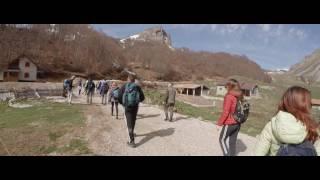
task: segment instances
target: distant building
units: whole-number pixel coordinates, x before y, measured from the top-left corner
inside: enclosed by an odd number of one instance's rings
[[[216,91],[216,95],[222,96],[226,96],[225,95],[227,92],[227,90],[225,86],[226,82],[219,82],[217,85]]]
[[[320,99],[312,99],[312,107],[314,108],[318,108],[316,109],[320,110]]]
[[[0,81],[29,81],[27,82],[37,81],[38,75],[38,68],[36,64],[26,57],[22,57],[15,60],[7,66],[7,68],[0,70]]]
[[[175,84],[173,87],[175,88],[178,94],[182,94],[196,96],[208,95],[209,91],[209,89],[208,87],[204,85],[194,84]]]
[[[246,83],[241,83],[241,89],[244,95],[245,96],[249,97],[254,96],[259,96],[259,90],[258,85],[254,84]]]

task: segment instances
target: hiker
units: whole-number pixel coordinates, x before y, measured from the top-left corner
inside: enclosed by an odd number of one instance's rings
[[[121,87],[119,94],[120,103],[124,106],[126,123],[128,128],[129,136],[129,141],[127,144],[131,147],[135,148],[134,135],[134,130],[138,111],[139,103],[143,101],[144,101],[145,98],[142,90],[141,87],[135,84],[135,76],[129,73],[128,78],[128,82]]]
[[[109,95],[109,102],[111,102],[111,114],[113,117],[114,113],[113,114],[114,110],[114,106],[115,107],[116,113],[116,119],[118,119],[118,109],[119,97],[119,93],[120,89],[117,84],[116,82],[112,82],[111,89]]]
[[[102,81],[100,80],[99,79],[98,84],[96,87],[96,94],[98,91],[101,97],[101,91],[100,90],[102,85]]]
[[[311,95],[310,91],[304,88],[296,86],[291,87],[284,93],[278,106],[278,110],[276,114],[265,126],[258,138],[256,146],[254,151],[254,155],[259,156],[264,156],[268,155],[273,156],[313,156],[320,155],[319,124],[314,121],[311,116]]]
[[[220,133],[219,140],[220,145],[224,156],[235,156],[236,154],[236,146],[237,138],[240,128],[241,125],[234,119],[233,115],[235,112],[238,99],[241,95],[241,90],[240,85],[238,81],[234,79],[229,79],[225,86],[228,92],[227,93],[224,98],[223,107],[223,111],[217,123],[218,126],[222,126],[222,129]],[[226,144],[228,138],[229,140],[229,145]]]
[[[100,93],[102,100],[102,104],[105,105],[107,104],[107,94],[109,90],[109,86],[107,82],[108,81],[103,80],[100,86],[101,86],[100,89]]]
[[[173,116],[173,114],[175,102],[176,91],[174,87],[173,89],[173,84],[171,83],[168,84],[168,89],[167,89],[165,98],[164,103],[165,118],[165,122],[166,121],[172,122]],[[168,110],[170,113],[170,119],[168,116]]]
[[[89,78],[87,83],[86,84],[85,91],[86,89],[87,100],[87,104],[92,104],[92,98],[94,94],[95,88],[95,84],[91,78]]]
[[[64,88],[67,92],[67,100],[70,105],[72,101],[72,99],[73,91],[72,93],[73,87],[73,80],[77,77],[73,76],[69,79],[64,80]]]
[[[78,84],[78,93],[79,97],[81,95],[82,85],[83,87],[82,79],[79,79]]]

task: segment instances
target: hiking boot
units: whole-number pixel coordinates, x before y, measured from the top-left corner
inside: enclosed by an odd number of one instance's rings
[[[167,117],[166,119],[165,117],[164,121],[168,121]]]
[[[118,119],[118,116],[116,116],[116,119]]]
[[[132,148],[135,148],[136,145],[135,145],[134,141],[129,141],[131,142],[127,142],[127,145]]]

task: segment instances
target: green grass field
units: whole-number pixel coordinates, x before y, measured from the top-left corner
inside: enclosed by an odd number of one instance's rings
[[[86,142],[81,137],[81,129],[84,125],[85,119],[82,111],[83,109],[81,105],[71,105],[56,103],[51,103],[44,100],[39,101],[28,101],[23,103],[33,104],[33,107],[20,109],[8,107],[7,103],[0,103],[0,134],[1,140],[4,145],[0,144],[0,155],[4,155],[8,154],[6,150],[7,148],[11,155],[44,155],[55,152],[62,154],[85,154],[89,153]]]

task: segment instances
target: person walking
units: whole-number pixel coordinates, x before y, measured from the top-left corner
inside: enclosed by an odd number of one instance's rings
[[[164,103],[165,118],[165,122],[166,121],[172,122],[173,118],[173,114],[175,103],[176,91],[174,87],[173,89],[173,85],[174,84],[170,83],[168,84],[168,88],[166,92]],[[170,113],[170,118],[168,115],[168,110]]]
[[[119,93],[120,89],[117,84],[116,82],[113,82],[111,86],[111,89],[109,95],[109,99],[108,97],[110,104],[111,102],[111,115],[114,116],[114,107],[116,111],[116,119],[118,119],[118,109],[119,97]]]
[[[281,98],[276,115],[267,123],[261,133],[258,137],[254,152],[255,156],[303,156],[319,156],[320,154],[319,124],[311,118],[311,95],[310,91],[302,87],[294,86],[288,89]]]
[[[73,82],[76,77],[74,76],[73,75],[70,79],[66,79],[64,82],[64,87],[67,92],[67,101],[70,105],[72,103],[73,89]]]
[[[125,118],[128,130],[129,136],[129,141],[127,144],[131,147],[135,148],[134,134],[134,130],[138,111],[139,103],[144,101],[145,97],[141,87],[136,84],[135,83],[135,76],[129,73],[128,78],[128,82],[121,87],[119,95],[120,103],[124,106],[125,114]]]
[[[240,124],[234,119],[233,115],[235,112],[238,99],[241,95],[241,90],[240,85],[237,80],[233,79],[230,79],[226,84],[227,91],[228,91],[224,98],[223,107],[223,111],[218,121],[217,122],[217,126],[222,126],[222,129],[220,133],[219,140],[220,145],[224,156],[235,156],[236,154],[236,146],[237,138],[240,128]],[[227,140],[229,140],[229,145],[227,145]]]
[[[82,84],[82,79],[79,79],[78,84],[78,96],[82,95],[81,94],[83,83]]]
[[[109,86],[107,82],[108,81],[103,80],[101,84],[100,91],[101,98],[102,100],[102,104],[105,105],[107,104],[107,97],[108,97],[107,95],[109,90]]]
[[[92,104],[92,98],[94,94],[95,89],[95,85],[92,79],[90,77],[88,81],[86,84],[85,91],[86,89],[87,100],[87,104]]]

